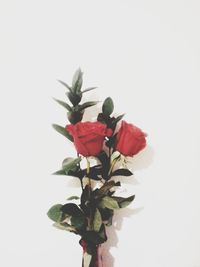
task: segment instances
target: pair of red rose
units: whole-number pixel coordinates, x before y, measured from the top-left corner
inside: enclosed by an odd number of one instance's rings
[[[73,136],[76,149],[78,153],[86,157],[89,156],[95,156],[99,154],[102,150],[105,137],[109,137],[112,136],[112,130],[106,127],[106,125],[99,122],[79,122],[75,125],[71,124],[66,126],[66,130]],[[144,133],[137,127],[122,120],[122,123],[116,137],[115,150],[118,151],[125,156],[132,156],[136,154],[146,146],[146,134]]]

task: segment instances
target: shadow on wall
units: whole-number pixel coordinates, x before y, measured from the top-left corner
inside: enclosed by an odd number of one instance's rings
[[[144,209],[144,207],[140,207],[140,208],[133,209],[127,208],[117,211],[115,211],[115,214],[113,219],[113,223],[111,227],[107,227],[106,231],[107,233],[108,238],[107,242],[102,245],[103,260],[104,264],[103,267],[114,267],[114,258],[111,253],[110,251],[112,247],[117,247],[118,241],[117,232],[121,229],[123,221],[125,219],[138,214],[139,213]],[[149,146],[146,147],[146,148],[133,158],[131,160],[129,163],[128,167],[134,171],[139,170],[145,169],[149,167],[153,160],[153,156],[154,154],[153,149]],[[123,177],[123,183],[128,183],[133,185],[137,184],[137,180],[132,176],[132,177],[127,177],[126,182]]]

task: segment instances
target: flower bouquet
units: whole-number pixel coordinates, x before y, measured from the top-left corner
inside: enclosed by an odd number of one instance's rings
[[[79,68],[73,76],[72,85],[69,85],[62,81],[60,81],[67,89],[66,94],[71,104],[55,99],[61,105],[67,110],[67,115],[69,122],[65,127],[53,124],[55,130],[66,137],[69,141],[73,143],[77,152],[77,158],[67,157],[62,163],[62,168],[53,174],[58,175],[72,176],[79,179],[82,192],[80,196],[73,196],[68,199],[67,203],[53,205],[49,210],[47,214],[50,219],[54,221],[54,226],[61,230],[68,231],[80,236],[80,244],[83,250],[82,267],[103,267],[103,258],[101,254],[100,247],[107,239],[106,228],[112,225],[112,220],[115,210],[127,207],[133,201],[135,196],[123,197],[116,195],[116,189],[121,186],[120,181],[116,181],[116,176],[131,176],[132,172],[127,167],[127,157],[133,157],[146,146],[146,134],[137,127],[122,120],[124,115],[117,116],[113,116],[114,106],[112,99],[110,97],[106,98],[102,105],[102,112],[98,114],[96,121],[82,121],[85,109],[97,104],[97,101],[92,101],[81,103],[83,94],[96,88],[92,87],[82,90],[83,78],[83,73]],[[75,203],[79,200],[79,204]]]

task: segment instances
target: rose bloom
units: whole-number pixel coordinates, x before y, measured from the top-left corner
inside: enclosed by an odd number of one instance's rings
[[[122,121],[121,127],[118,132],[116,138],[116,140],[115,149],[125,156],[134,156],[146,146],[146,141],[145,137],[147,136],[142,130],[132,124],[127,123],[126,121]]]
[[[79,122],[74,125],[72,124],[66,126],[66,130],[73,136],[76,149],[78,153],[84,156],[94,156],[98,155],[101,151],[103,147],[104,140],[106,136],[111,136],[112,134],[112,130],[108,129],[106,125],[99,122]]]

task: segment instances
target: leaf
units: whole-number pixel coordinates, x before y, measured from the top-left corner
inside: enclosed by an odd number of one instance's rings
[[[121,114],[123,115],[120,115],[112,121],[112,125],[115,127],[118,122],[123,118],[125,114]]]
[[[87,108],[95,105],[99,103],[99,101],[88,101],[90,102],[85,102],[85,103],[79,106],[79,111],[81,111]]]
[[[85,224],[85,217],[83,213],[77,205],[73,203],[68,203],[64,205],[63,205],[61,209],[62,212],[66,215],[72,216],[71,217],[71,223],[76,229],[80,230]]]
[[[47,216],[52,220],[56,222],[60,222],[62,218],[62,212],[61,210],[62,206],[61,204],[57,204],[53,206],[52,206],[47,213]]]
[[[106,182],[97,192],[97,196],[98,195],[102,196],[103,194],[103,196],[107,194],[110,189],[115,186],[116,182],[115,184],[115,181],[111,180],[113,181]]]
[[[63,170],[59,170],[55,172],[54,171],[53,175],[66,175],[66,172]]]
[[[99,232],[99,236],[105,241],[103,242],[107,241],[106,231],[105,226],[103,223]]]
[[[99,155],[97,156],[100,161],[102,165],[102,176],[106,181],[108,178],[108,173],[110,164],[109,159],[107,155],[104,151],[101,151]]]
[[[100,229],[102,224],[102,219],[100,211],[97,209],[96,209],[93,222],[93,228],[95,232],[99,232]]]
[[[106,98],[103,104],[102,108],[103,114],[107,115],[105,116],[110,116],[112,113],[114,109],[114,105],[113,100],[109,97],[107,98]]]
[[[105,235],[101,234],[103,233],[98,233],[94,231],[88,231],[83,234],[83,238],[85,241],[90,243],[90,242],[96,245],[98,245],[105,242]]]
[[[98,87],[89,87],[91,88],[87,88],[82,91],[82,93],[83,93],[96,89]]]
[[[68,111],[72,111],[72,108],[70,107],[71,106],[66,103],[62,101],[55,98],[53,98],[54,100],[62,106],[66,108]]]
[[[107,221],[106,225],[108,226],[112,225],[112,218],[114,214],[114,211],[110,209],[106,208],[102,208],[104,209],[100,209],[101,214],[102,218],[103,221]]]
[[[127,169],[117,169],[119,170],[115,170],[111,175],[112,176],[130,176],[134,174],[129,170]]]
[[[60,80],[57,81],[59,82],[63,85],[68,89],[71,91],[71,87],[66,83]]]
[[[76,93],[76,92],[80,92],[82,86],[83,80],[82,78],[83,74],[80,68],[75,72],[75,73],[72,80],[72,91]]]
[[[80,198],[77,196],[72,196],[68,198],[66,199],[68,200],[78,200]]]
[[[124,208],[126,207],[134,200],[135,196],[136,195],[133,195],[127,198],[119,197],[117,197],[113,196],[112,198],[117,201],[118,204],[120,208]]]
[[[73,158],[68,158],[64,159],[63,163],[62,164],[62,169],[66,172],[64,173],[69,174],[69,171],[76,171],[78,167],[78,165],[81,161],[81,157],[79,157],[75,159]]]
[[[107,196],[105,196],[105,198],[104,196],[99,204],[100,207],[103,208],[115,209],[119,209],[119,206],[117,201],[111,197]]]
[[[54,223],[53,226],[60,230],[63,230],[72,232],[76,233],[76,229],[72,226],[66,223],[61,223],[63,224],[59,223]]]
[[[56,124],[52,124],[52,126],[56,131],[64,136],[72,142],[73,142],[73,138],[64,127],[61,126]]]

